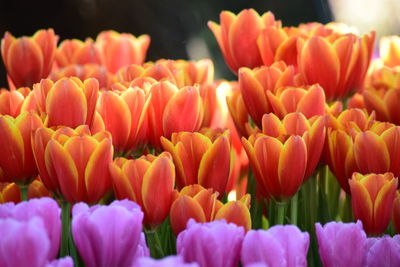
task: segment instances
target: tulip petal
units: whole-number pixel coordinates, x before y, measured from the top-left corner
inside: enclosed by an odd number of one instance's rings
[[[222,207],[221,207],[215,217],[215,220],[219,220],[224,219],[229,223],[235,223],[236,225],[244,227],[244,228],[246,232],[250,230],[251,228],[251,216],[248,207],[243,203],[239,201],[232,201],[227,203]]]

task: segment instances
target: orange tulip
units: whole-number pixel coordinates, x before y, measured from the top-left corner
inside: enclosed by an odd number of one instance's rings
[[[162,137],[161,142],[163,149],[171,153],[177,170],[177,188],[182,189],[185,185],[198,184],[206,188],[211,188],[222,196],[225,192],[226,187],[230,173],[231,167],[231,147],[228,134],[227,132],[217,137],[214,141],[208,137],[199,133],[180,132],[172,134],[171,141],[166,138]]]
[[[146,95],[145,91],[138,87],[131,88],[127,88],[119,84],[120,90],[110,91],[102,91],[99,97],[97,106],[97,110],[103,121],[106,130],[111,133],[114,147],[117,153],[128,152],[132,151],[144,144],[147,131],[147,126],[148,122],[147,117],[147,108],[149,104],[150,98]]]
[[[32,138],[32,145],[36,161],[42,181],[48,189],[56,194],[61,195],[70,203],[74,203],[82,201],[93,204],[98,202],[105,192],[111,188],[111,181],[108,169],[108,164],[112,162],[113,154],[113,149],[111,141],[111,135],[107,132],[100,132],[91,136],[88,126],[82,125],[75,129],[76,130],[66,127],[62,127],[57,130],[53,130],[49,128],[38,128]]]
[[[268,67],[262,67],[251,70],[247,68],[241,68],[239,71],[239,85],[243,100],[250,115],[255,124],[259,127],[261,127],[261,122],[262,116],[266,113],[272,112],[272,109],[268,101],[267,94],[268,91],[275,93],[278,88],[288,86],[294,86],[297,84],[295,76],[295,72],[293,66],[286,66],[286,64],[282,62],[278,62]]]
[[[400,191],[396,191],[396,195],[394,200],[393,205],[392,219],[393,225],[397,233],[400,233]]]
[[[264,198],[272,197],[278,201],[284,201],[294,195],[298,190],[303,182],[307,166],[307,147],[305,142],[301,136],[293,135],[283,141],[278,138],[273,137],[262,134],[252,135],[248,139],[242,138],[243,145],[249,158],[250,163],[259,189],[261,194]]]
[[[226,102],[231,116],[235,126],[239,134],[247,138],[249,134],[248,130],[247,132],[248,126],[248,119],[249,115],[246,107],[244,103],[242,95],[239,88],[238,83],[234,82],[230,82],[232,88],[231,93],[231,94],[226,97]]]
[[[21,88],[17,92],[16,90],[10,91],[3,89],[0,90],[0,114],[3,115],[11,115],[9,116],[15,117],[19,115],[24,101],[25,97],[22,91],[20,90],[25,90],[25,88]]]
[[[339,99],[344,97],[350,93],[362,88],[364,80],[371,59],[375,32],[360,38],[353,34],[348,34],[344,35],[338,34],[332,34],[326,37],[318,36],[314,36],[304,41],[299,41],[298,54],[298,68],[306,84],[310,84],[319,83],[324,90],[327,100]]]
[[[90,78],[96,78],[99,83],[99,88],[108,90],[115,81],[116,79],[114,75],[107,71],[107,69],[103,66],[95,64],[86,64],[84,65],[69,65],[55,72],[51,72],[50,78],[55,82],[63,78],[68,77],[74,76],[78,78],[83,81]]]
[[[151,228],[160,225],[168,215],[175,195],[174,187],[175,181],[175,168],[169,153],[165,152],[156,157],[150,154],[141,157],[135,160],[128,160],[124,158],[116,158],[109,166],[115,193],[118,199],[123,199],[127,198],[136,202],[141,206],[145,215],[144,220],[144,224]]]
[[[28,182],[36,176],[38,172],[32,153],[31,140],[31,133],[36,129],[43,125],[39,116],[33,112],[25,112],[14,118],[7,115],[0,115],[0,146],[2,150],[0,154],[0,167],[3,173],[0,177],[4,182]]]
[[[379,51],[380,57],[383,61],[386,66],[391,67],[400,66],[400,36],[387,36],[381,38],[380,41]]]
[[[257,40],[262,30],[267,27],[272,26],[276,26],[280,27],[281,23],[280,21],[275,21],[274,15],[270,12],[265,13],[261,16],[253,9],[244,9],[237,16],[229,11],[222,11],[220,14],[220,25],[211,21],[208,22],[208,26],[213,33],[217,41],[226,62],[230,69],[236,74],[240,67],[254,68],[262,65],[263,63],[261,55],[257,44]]]
[[[163,136],[169,139],[174,132],[187,131],[194,132],[200,129],[204,114],[204,110],[198,87],[189,86],[179,89],[176,86],[169,82],[159,82],[153,84],[150,89],[150,93],[151,95],[148,110],[149,126],[148,137],[151,144],[156,148],[160,148],[160,137]]]
[[[73,77],[71,78],[64,78],[54,83],[54,82],[48,79],[41,81],[40,84],[35,84],[33,89],[36,102],[42,114],[46,115],[46,119],[45,123],[48,127],[55,126],[65,126],[74,128],[84,124],[91,126],[93,122],[95,109],[98,96],[99,85],[97,80],[92,78],[82,82],[79,78]]]
[[[192,86],[196,84],[205,85],[213,82],[214,74],[214,67],[212,61],[208,59],[204,59],[196,61],[176,60],[169,60],[161,59],[154,62],[148,62],[142,65],[131,65],[120,69],[116,75],[121,83],[128,84],[135,79],[141,77],[151,77],[158,81],[168,81],[176,85],[177,87]]]
[[[170,216],[171,225],[173,232],[177,235],[186,228],[187,221],[191,218],[198,222],[209,222],[215,220],[225,219],[227,222],[231,222],[243,227],[247,231],[251,229],[251,218],[249,210],[250,199],[250,195],[245,195],[242,199],[235,201],[231,201],[225,204],[217,199],[218,193],[213,191],[212,189],[206,189],[197,184],[184,187],[180,192],[179,195],[173,203],[171,207]]]
[[[21,193],[20,189],[18,185],[14,183],[0,183],[0,204],[1,204],[9,202],[19,203],[21,200]]]
[[[44,185],[42,181],[40,180],[40,176],[39,176],[29,184],[28,191],[28,199],[46,197],[52,197],[51,193],[48,190]]]
[[[51,70],[55,55],[56,47],[58,37],[51,28],[47,30],[39,30],[31,37],[22,37],[17,39],[8,32],[5,33],[1,43],[1,54],[8,74],[16,88],[27,86],[30,87],[35,83],[48,76]]]
[[[101,54],[98,48],[95,44],[92,39],[88,38],[85,42],[77,39],[68,40],[64,40],[59,46],[56,52],[55,59],[58,67],[62,68],[73,64],[82,65],[90,63],[97,64],[102,64]]]
[[[113,31],[104,31],[98,34],[96,41],[96,44],[99,48],[102,54],[104,60],[104,64],[108,70],[112,73],[116,73],[120,68],[133,64],[141,64],[144,62],[146,55],[150,42],[150,37],[147,35],[143,35],[136,37],[131,34],[125,33],[120,33]]]
[[[359,110],[349,110],[342,113],[335,122],[336,126],[328,130],[327,136],[328,140],[329,158],[328,162],[332,171],[336,176],[340,185],[346,192],[350,193],[348,179],[350,179],[353,172],[358,172],[363,174],[392,172],[396,177],[400,175],[400,162],[397,160],[400,156],[400,127],[389,123],[375,122],[363,112]]]
[[[277,90],[275,94],[270,91],[267,91],[268,100],[274,112],[281,120],[287,113],[297,112],[301,112],[306,118],[310,118],[316,115],[324,115],[327,109],[325,101],[325,95],[323,90],[318,84],[310,86],[308,89],[297,87],[282,88]]]
[[[350,188],[352,196],[352,206],[355,218],[362,221],[364,230],[369,234],[375,235],[379,235],[384,232],[390,220],[398,183],[398,179],[394,177],[392,173],[363,175],[359,173],[354,173],[351,180],[349,180]]]

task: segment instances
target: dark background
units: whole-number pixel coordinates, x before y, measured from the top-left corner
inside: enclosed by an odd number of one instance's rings
[[[219,75],[230,80],[234,78],[227,68],[214,38],[207,26],[207,20],[219,21],[219,13],[223,10],[228,10],[237,13],[246,8],[253,8],[261,14],[267,11],[272,11],[277,19],[282,20],[284,26],[298,25],[303,22],[318,21],[324,23],[331,21],[332,17],[327,0],[238,0],[206,0],[200,1],[180,0],[148,0],[119,0],[54,0],[50,1],[30,0],[26,1],[18,0],[9,1],[0,0],[0,34],[3,35],[5,31],[10,31],[14,36],[31,35],[38,29],[47,28],[53,28],[61,40],[72,38],[84,39],[88,37],[95,38],[100,31],[111,29],[121,32],[128,32],[137,36],[145,33],[151,35],[151,43],[148,53],[147,60],[156,60],[160,58],[181,59],[188,59],[186,44],[190,38],[196,37],[204,39]],[[0,87],[7,87],[4,65],[0,65]]]

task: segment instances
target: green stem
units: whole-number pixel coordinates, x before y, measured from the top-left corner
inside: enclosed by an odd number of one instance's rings
[[[297,225],[298,211],[298,193],[297,193],[292,197],[290,205],[290,214],[291,224],[296,225]]]
[[[352,209],[351,196],[348,194],[346,194],[343,205],[342,212],[342,221],[345,222],[352,222],[353,220],[353,214]]]
[[[69,241],[70,235],[69,237],[70,231],[70,212],[71,206],[69,202],[65,200],[61,200],[62,212],[62,236],[60,253],[60,257],[64,257],[69,255]]]
[[[28,189],[29,185],[25,184],[19,184],[20,189],[21,193],[21,200],[23,201],[27,201],[28,199]]]
[[[150,250],[151,257],[156,258],[162,258],[164,257],[164,253],[162,249],[160,240],[156,231],[147,231],[145,232],[147,244]]]
[[[276,224],[279,225],[279,224],[282,225],[284,224],[285,213],[286,205],[287,207],[287,202],[276,202],[277,211],[277,215]]]

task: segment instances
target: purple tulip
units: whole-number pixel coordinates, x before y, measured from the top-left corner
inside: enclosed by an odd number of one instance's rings
[[[309,235],[305,232],[301,232],[295,225],[278,225],[266,230],[252,230],[247,233],[244,239],[241,254],[241,261],[244,266],[249,266],[250,264],[263,263],[267,266],[272,267],[300,267],[307,266],[307,254],[309,246]]]
[[[200,266],[196,263],[185,263],[181,257],[179,256],[169,256],[159,260],[153,259],[149,257],[143,257],[137,260],[133,267],[196,267]]]
[[[187,263],[196,262],[203,267],[209,266],[216,267],[230,267],[237,266],[239,259],[239,255],[244,235],[244,229],[226,221],[215,221],[207,223],[197,223],[192,219],[187,223],[187,228],[178,235],[177,242],[177,249],[178,255],[181,255]]]
[[[400,235],[397,235],[392,238],[389,236],[385,236],[381,238],[368,238],[367,244],[368,250],[366,257],[366,267],[383,267],[400,266]]]
[[[56,201],[51,198],[45,197],[43,198],[31,199],[31,200],[22,202],[16,205],[13,203],[7,203],[0,206],[0,218],[13,218],[20,221],[27,221],[36,216],[43,218],[44,227],[48,235],[50,242],[50,246],[49,253],[47,259],[52,260],[57,256],[59,249],[60,245],[61,231],[61,210]]]
[[[316,233],[318,241],[320,257],[324,267],[346,267],[350,266],[355,267],[359,267],[363,266],[365,256],[367,247],[366,246],[367,238],[362,226],[361,220],[356,223],[350,223],[332,222],[325,224],[323,228],[318,222],[316,225]]]
[[[75,244],[86,266],[91,267],[103,267],[113,266],[130,267],[136,259],[136,255],[146,254],[146,249],[144,249],[142,230],[143,213],[138,205],[132,201],[124,200],[122,201],[114,201],[108,206],[95,205],[89,208],[86,204],[82,203],[75,204],[73,208],[72,231]]]
[[[46,267],[72,267],[74,266],[73,261],[71,257],[68,256],[63,258],[55,260],[54,260],[46,265]]]
[[[42,220],[41,218],[37,217],[24,221],[20,221],[12,218],[0,219],[0,266],[5,267],[27,266],[32,267],[43,267],[48,261],[48,255],[50,248],[50,242]]]

